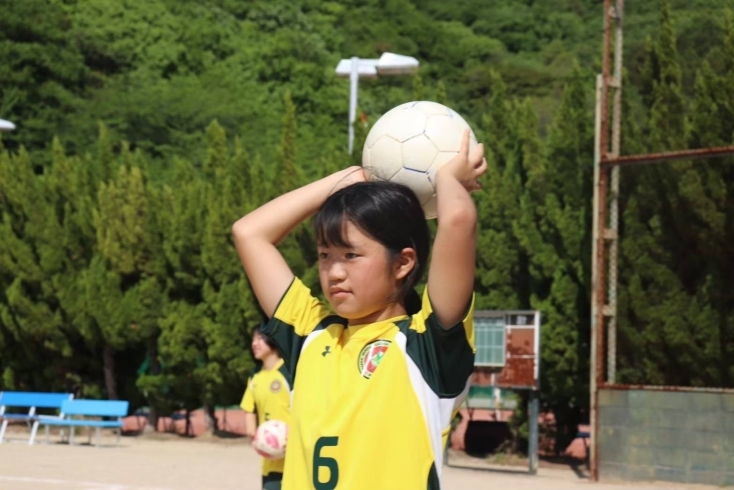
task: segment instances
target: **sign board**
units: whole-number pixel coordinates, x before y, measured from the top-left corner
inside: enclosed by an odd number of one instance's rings
[[[540,354],[540,315],[539,311],[481,310],[475,312],[475,343],[476,347],[475,370],[471,386],[480,386],[514,389],[539,389]]]

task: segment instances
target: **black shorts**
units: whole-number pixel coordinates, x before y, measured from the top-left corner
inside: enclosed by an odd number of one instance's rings
[[[281,486],[282,478],[283,477],[282,473],[270,473],[262,477],[262,490],[281,490]]]

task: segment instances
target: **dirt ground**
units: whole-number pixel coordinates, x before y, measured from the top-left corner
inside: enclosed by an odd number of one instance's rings
[[[106,435],[101,438],[102,447],[88,446],[86,434],[82,428],[77,434],[74,446],[70,447],[53,433],[50,444],[44,444],[44,434],[39,430],[39,444],[27,446],[27,432],[13,430],[9,435],[13,439],[0,445],[0,490],[259,490],[260,460],[244,438],[228,439],[205,435],[193,439],[171,434],[149,434],[133,437],[122,437],[120,446],[115,448],[115,438]],[[532,489],[563,490],[590,486],[595,490],[712,489],[713,487],[660,484],[603,483],[593,484],[567,467],[542,465],[537,476],[519,473],[525,468],[507,468],[491,469],[481,460],[471,459],[458,452],[453,452],[449,458],[450,466],[444,466],[442,480],[443,490],[505,489],[518,490]],[[453,466],[477,465],[485,469],[467,469]],[[399,489],[374,489],[379,490],[403,490]]]

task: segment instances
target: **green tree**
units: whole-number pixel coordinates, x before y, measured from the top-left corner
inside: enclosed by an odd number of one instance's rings
[[[441,104],[447,104],[447,100],[446,89],[445,85],[442,80],[439,80],[437,84],[436,91],[436,102],[440,103]]]
[[[522,193],[522,175],[520,155],[521,147],[517,134],[516,104],[508,99],[505,85],[498,73],[492,72],[493,95],[490,101],[493,111],[484,117],[484,132],[486,136],[488,168],[484,189],[478,196],[479,228],[477,239],[477,306],[483,308],[506,309],[520,307],[528,302],[528,298],[520,298],[517,293],[516,283],[521,280],[520,260],[522,252],[513,231],[513,221],[517,221]]]
[[[281,144],[278,149],[279,160],[276,177],[272,190],[275,197],[295,189],[302,184],[303,175],[296,163],[297,159],[295,143],[296,139],[296,111],[288,91],[285,96],[285,114],[283,119]],[[312,231],[308,223],[301,225],[282,241],[279,248],[286,261],[297,276],[301,277],[310,287],[318,284],[315,271],[316,257],[315,245]]]
[[[249,355],[243,355],[248,349],[249,340],[246,319],[256,317],[256,307],[251,303],[254,299],[250,294],[242,295],[244,274],[231,241],[231,225],[247,209],[245,189],[249,178],[248,169],[242,147],[237,148],[237,153],[231,157],[227,152],[225,131],[214,122],[209,128],[209,168],[215,166],[216,170],[206,182],[208,208],[202,245],[202,266],[207,278],[203,285],[201,311],[202,332],[206,342],[206,365],[201,375],[204,384],[203,401],[209,415],[211,430],[218,430],[214,409],[216,403],[231,403],[241,396],[247,372],[253,365]],[[286,151],[290,159],[295,158],[291,151]],[[287,130],[295,131],[292,126]]]
[[[72,347],[64,320],[64,313],[60,307],[54,283],[65,271],[65,252],[58,239],[68,236],[59,221],[54,194],[50,190],[47,181],[36,175],[30,155],[23,148],[13,157],[0,148],[0,270],[0,327],[4,344],[11,348],[0,362],[6,378],[16,386],[31,389],[45,385],[52,370],[66,364],[63,358],[71,356]],[[50,383],[61,388],[64,379],[55,379]]]
[[[650,121],[651,132],[649,136],[651,151],[667,151],[680,148],[685,145],[685,118],[681,117],[686,111],[681,83],[681,71],[679,63],[674,29],[671,17],[669,0],[661,0],[661,23],[659,35],[654,48],[658,66],[657,73],[653,71],[653,88]]]
[[[103,361],[107,394],[112,400],[118,397],[115,363],[115,352],[141,341],[137,329],[132,327],[137,323],[133,313],[139,310],[141,283],[155,275],[153,239],[149,221],[150,215],[148,194],[141,167],[123,165],[119,167],[116,178],[99,186],[98,199],[99,206],[93,215],[97,236],[98,255],[93,259],[85,278],[87,304],[90,320],[80,331],[92,349],[101,351]],[[124,146],[121,161],[130,161],[131,157]],[[150,286],[144,290],[150,293]]]
[[[424,100],[424,87],[422,79],[419,73],[416,73],[412,78],[412,100],[416,101],[420,101]]]
[[[635,169],[631,176],[633,185],[624,210],[623,257],[623,288],[621,298],[621,376],[628,382],[704,386],[731,384],[731,368],[721,359],[729,354],[730,310],[724,306],[727,297],[721,273],[725,274],[726,206],[727,181],[721,164],[682,162],[674,164]],[[681,148],[688,140],[692,145],[729,144],[731,136],[721,130],[727,119],[721,108],[719,90],[724,88],[723,80],[705,63],[697,76],[690,123],[686,120],[687,109],[683,101],[681,76],[668,2],[662,2],[660,31],[656,43],[660,77],[652,80],[654,104],[651,109],[648,148],[657,151]]]
[[[296,163],[296,140],[297,136],[296,123],[296,108],[293,102],[290,92],[286,92],[284,98],[284,111],[281,142],[277,152],[278,158],[276,169],[275,177],[277,188],[277,195],[297,188],[300,183],[302,175]]]
[[[16,149],[22,144],[29,151],[48,147],[56,133],[63,128],[69,114],[82,102],[81,96],[90,80],[90,71],[81,52],[70,34],[71,26],[70,15],[61,3],[38,0],[30,0],[18,3],[5,0],[0,5],[3,14],[0,19],[0,92],[0,116],[17,122],[19,130],[4,137],[10,148]]]
[[[555,413],[558,429],[558,447],[562,447],[583,417],[581,410],[585,405],[588,394],[587,384],[589,341],[588,327],[590,319],[589,303],[592,187],[591,180],[593,137],[589,101],[588,84],[577,67],[564,93],[561,106],[550,130],[544,163],[539,159],[533,139],[529,141],[526,167],[528,171],[527,194],[522,204],[523,212],[522,227],[517,228],[529,259],[532,286],[531,307],[543,313],[543,327],[541,331],[542,365],[548,367],[541,370],[541,383],[550,408]]]
[[[156,207],[159,211],[158,225],[162,239],[160,255],[165,265],[165,295],[156,325],[160,330],[160,334],[148,343],[146,357],[150,368],[139,373],[136,385],[145,395],[151,407],[159,414],[182,408],[191,410],[201,405],[202,384],[200,377],[189,377],[195,367],[204,361],[203,355],[206,345],[201,335],[201,314],[197,312],[197,307],[202,301],[202,291],[205,275],[203,269],[201,252],[203,231],[205,226],[206,192],[204,182],[190,162],[175,158],[173,182],[170,186],[164,186],[156,196]],[[198,332],[194,339],[193,328]]]

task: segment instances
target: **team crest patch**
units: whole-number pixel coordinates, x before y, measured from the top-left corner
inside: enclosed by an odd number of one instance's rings
[[[387,340],[380,339],[365,346],[361,351],[358,358],[358,367],[361,375],[366,379],[370,379],[381,362],[391,342]]]
[[[281,384],[280,381],[276,380],[273,380],[270,386],[270,391],[274,393],[275,393],[279,392],[281,388]]]

